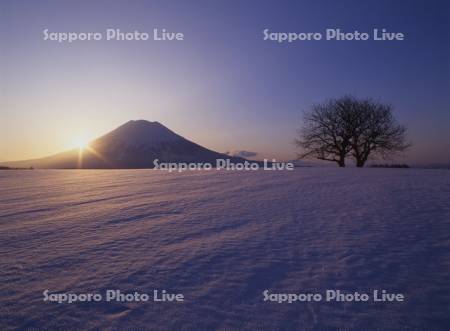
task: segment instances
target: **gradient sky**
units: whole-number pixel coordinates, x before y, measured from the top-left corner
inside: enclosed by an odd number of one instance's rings
[[[93,138],[109,131],[131,119],[157,120],[181,135],[204,146],[218,151],[243,150],[259,152],[258,157],[295,158],[296,152],[293,143],[303,110],[328,98],[350,93],[356,96],[369,97],[392,104],[399,120],[409,127],[409,137],[415,145],[405,157],[409,162],[450,162],[450,26],[448,16],[450,9],[447,1],[246,1],[43,1],[1,0],[0,5],[0,161],[42,157],[73,147],[74,141],[80,137]],[[262,32],[264,28],[282,32],[323,32],[327,27],[370,32],[374,28],[385,28],[406,34],[406,40],[399,42],[361,42],[309,41],[286,44],[264,41]],[[118,28],[124,31],[138,30],[151,33],[154,27],[185,33],[185,40],[181,42],[129,41],[106,41],[63,43],[44,41],[42,31],[47,28],[53,32],[104,32],[108,28]]]

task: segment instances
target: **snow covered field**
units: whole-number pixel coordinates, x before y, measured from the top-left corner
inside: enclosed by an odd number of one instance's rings
[[[166,173],[155,170],[45,170],[0,172],[0,330],[33,328],[40,329],[100,329],[247,330],[326,330],[330,329],[381,330],[449,330],[450,323],[450,170],[301,168],[291,172],[207,172]],[[274,293],[324,293],[327,289],[371,293],[375,289],[404,294],[405,302],[302,302],[288,303],[264,302],[263,291],[267,289]],[[107,302],[65,303],[43,302],[45,289],[53,293],[103,293],[108,289],[117,289],[123,292],[153,293],[154,289],[184,294],[185,302]]]

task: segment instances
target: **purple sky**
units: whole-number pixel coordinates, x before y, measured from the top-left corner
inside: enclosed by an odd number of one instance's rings
[[[78,138],[91,139],[110,130],[131,119],[156,120],[189,139],[216,151],[243,150],[259,153],[257,158],[268,157],[292,160],[296,152],[293,142],[301,117],[301,111],[328,98],[350,93],[356,96],[369,97],[392,104],[399,120],[409,127],[409,137],[415,145],[405,157],[408,162],[450,162],[450,80],[449,5],[444,1],[239,1],[41,1],[3,0],[0,4],[1,51],[0,56],[1,119],[0,160],[14,160],[44,156],[70,148]],[[357,42],[315,41],[280,44],[263,40],[262,30],[266,28],[281,32],[322,32],[327,28],[371,32],[373,28],[385,28],[406,34],[406,40],[399,42]],[[104,32],[108,28],[116,28],[126,31],[138,30],[151,33],[154,27],[184,33],[186,40],[179,42],[134,41],[130,42],[106,41],[60,43],[43,40],[43,29],[53,32]]]

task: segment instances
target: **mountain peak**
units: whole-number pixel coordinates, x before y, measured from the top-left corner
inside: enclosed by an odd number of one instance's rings
[[[131,127],[137,127],[141,126],[152,127],[166,127],[157,121],[151,121],[140,119],[138,120],[130,120],[119,127],[119,128],[124,126]]]
[[[130,120],[125,123],[126,124],[156,124],[163,125],[157,121],[150,121],[142,119],[137,119],[139,120]]]
[[[99,140],[110,140],[126,142],[128,144],[151,144],[174,141],[184,139],[160,123],[156,121],[153,122],[140,119],[142,120],[131,120],[120,126],[103,137],[99,138]]]

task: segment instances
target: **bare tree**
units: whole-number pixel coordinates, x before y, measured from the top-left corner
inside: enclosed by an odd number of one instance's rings
[[[298,158],[308,158],[312,157],[317,159],[335,162],[341,167],[345,167],[345,159],[351,150],[350,131],[346,128],[345,117],[346,108],[340,107],[335,100],[330,100],[328,103],[316,105],[312,107],[311,111],[304,113],[303,126],[299,131],[299,137],[296,141],[297,145],[303,149],[303,153]]]
[[[372,99],[358,100],[354,99],[353,102],[355,106],[355,113],[354,117],[355,121],[352,126],[352,139],[351,137],[352,153],[357,167],[363,167],[370,157],[377,156],[386,157],[405,150],[411,145],[406,140],[406,127],[399,124],[393,115],[392,106],[373,101]]]
[[[406,128],[396,122],[392,112],[392,107],[369,99],[359,100],[349,95],[338,99],[333,99],[323,104],[313,106],[311,111],[305,113],[303,119],[303,125],[299,132],[299,137],[296,144],[303,149],[303,153],[298,157],[302,158],[313,157],[318,159],[337,162],[340,167],[344,167],[346,157],[350,155],[354,158],[356,165],[362,168],[370,156],[381,156],[385,157],[394,153],[403,151],[411,145],[406,142]]]

